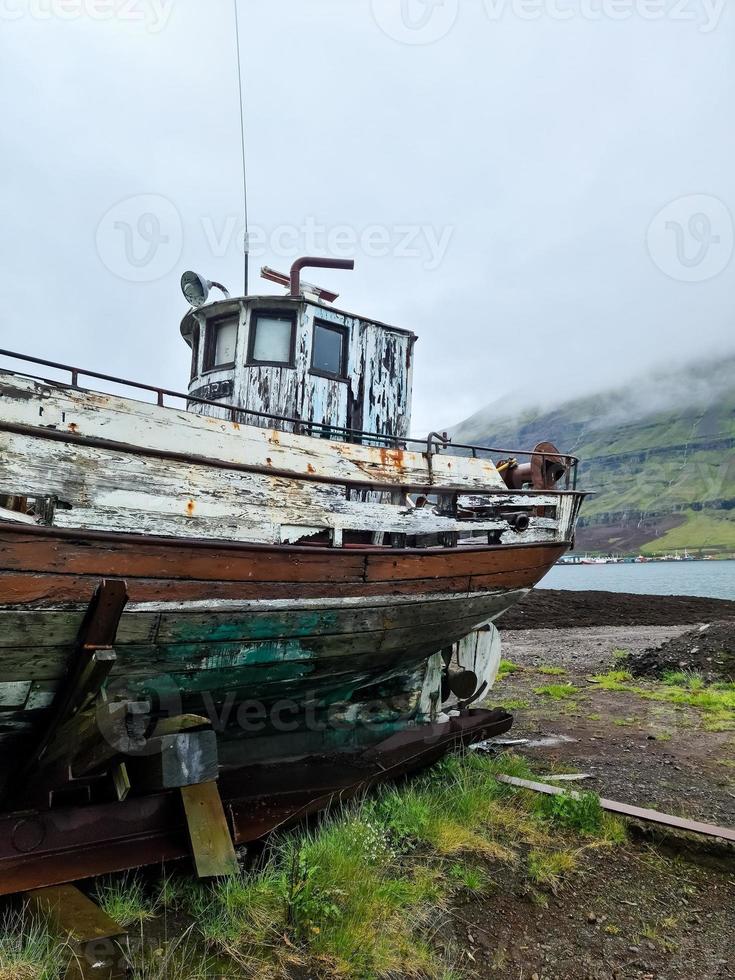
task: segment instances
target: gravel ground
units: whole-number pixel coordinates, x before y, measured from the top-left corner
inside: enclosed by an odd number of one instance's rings
[[[453,924],[455,942],[464,943],[463,969],[470,977],[527,980],[726,980],[735,979],[735,855],[731,847],[639,827],[623,850],[588,852],[580,858],[583,870],[569,879],[543,909],[518,892],[512,876],[498,882],[496,895],[468,901]],[[728,826],[735,826],[735,731],[705,732],[701,713],[691,708],[644,700],[634,693],[603,690],[589,681],[592,676],[626,666],[622,650],[631,657],[687,634],[692,626],[650,625],[659,615],[649,610],[646,625],[601,625],[582,628],[515,630],[503,632],[504,657],[523,668],[506,676],[495,689],[490,704],[511,704],[517,721],[508,738],[530,740],[516,748],[532,760],[538,774],[563,771],[589,774],[593,778],[578,785],[607,797]],[[543,686],[570,682],[578,689],[571,697],[557,700],[537,692]],[[599,618],[599,601],[579,619]],[[545,672],[551,667],[566,672],[557,676]]]

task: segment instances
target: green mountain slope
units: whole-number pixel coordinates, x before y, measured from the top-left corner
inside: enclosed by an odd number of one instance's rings
[[[509,412],[508,406],[497,402],[452,429],[454,441],[505,447],[531,448],[544,439],[581,458],[580,487],[596,492],[586,503],[577,541],[578,550],[664,552],[682,548],[735,552],[735,355],[714,362],[699,363],[682,370],[651,375],[613,391],[567,401],[553,408]]]

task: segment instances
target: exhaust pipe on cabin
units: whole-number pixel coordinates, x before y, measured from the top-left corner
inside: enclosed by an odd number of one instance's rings
[[[324,268],[344,270],[354,270],[355,266],[355,260],[347,260],[313,257],[301,257],[292,265],[290,273],[290,296],[296,298],[301,295],[301,271],[305,268]]]

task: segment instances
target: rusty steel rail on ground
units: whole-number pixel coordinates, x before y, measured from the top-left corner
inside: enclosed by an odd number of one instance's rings
[[[666,814],[652,809],[642,808],[600,797],[600,805],[602,809],[625,817],[659,825],[672,829],[679,830],[735,843],[735,829],[727,828]],[[516,788],[525,789],[550,796],[567,795],[579,800],[580,794],[575,791],[569,791],[559,787],[511,776],[501,775],[496,777],[498,781]]]
[[[155,394],[158,407],[165,407],[166,397],[187,402],[226,410],[234,423],[249,417],[265,421],[292,425],[296,434],[310,435],[314,432],[334,440],[408,450],[413,447],[430,456],[444,449],[460,450],[453,455],[469,455],[477,459],[479,453],[529,458],[540,456],[544,459],[556,459],[560,454],[453,443],[446,433],[430,433],[426,439],[405,438],[310,421],[282,415],[240,408],[226,403],[201,398],[193,395],[85,369],[0,348],[0,356],[69,373],[72,387],[80,389],[79,378],[88,378]],[[577,490],[579,458],[563,452],[562,457],[568,464],[565,489]],[[45,383],[60,384],[58,380],[32,375],[28,376]]]

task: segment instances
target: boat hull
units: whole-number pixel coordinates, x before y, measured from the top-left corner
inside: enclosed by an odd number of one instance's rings
[[[7,526],[0,528],[0,688],[6,702],[0,737],[0,758],[9,759],[43,727],[46,714],[74,661],[76,639],[92,596],[102,580],[124,579],[129,598],[115,637],[116,660],[107,683],[107,698],[149,701],[158,717],[195,714],[207,717],[219,735],[220,764],[225,768],[301,755],[355,749],[425,720],[422,689],[430,660],[495,619],[526,594],[567,549],[556,544],[452,549],[341,549],[247,545]]]

